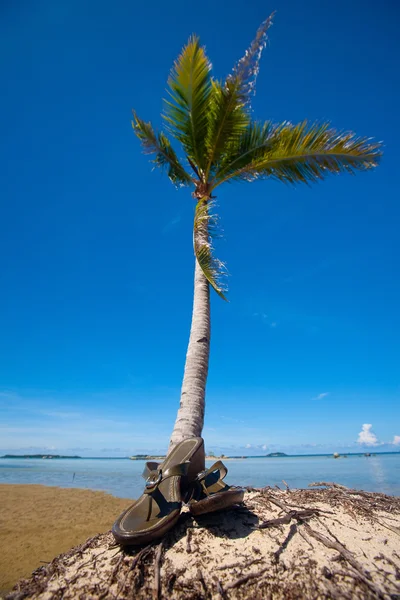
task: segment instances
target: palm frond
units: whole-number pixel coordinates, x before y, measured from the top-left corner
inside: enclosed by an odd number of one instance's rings
[[[229,80],[224,86],[214,80],[212,83],[212,91],[209,105],[208,118],[209,124],[205,144],[207,155],[207,164],[205,176],[206,181],[210,175],[213,175],[222,156],[230,153],[231,146],[235,145],[245,131],[250,122],[250,117],[247,111],[243,107],[240,97],[240,86],[238,82]]]
[[[237,154],[219,171],[211,184],[211,190],[227,180],[242,180],[251,181],[258,178],[273,178],[288,183],[311,183],[323,179],[330,173],[348,172],[353,173],[357,170],[367,170],[376,167],[381,155],[381,144],[362,137],[357,137],[353,132],[341,132],[331,128],[328,123],[309,125],[306,120],[296,125],[286,123],[276,126],[266,125],[264,142],[257,146],[257,141],[252,146],[251,137],[251,127],[244,135]]]
[[[224,287],[222,280],[226,273],[225,267],[223,263],[214,257],[210,236],[212,236],[215,225],[215,217],[209,212],[213,204],[205,198],[198,200],[195,208],[194,227],[193,237],[195,254],[200,267],[209,283],[222,299],[227,300]]]
[[[257,31],[256,36],[245,54],[238,62],[234,68],[232,73],[228,76],[227,81],[232,83],[239,82],[238,91],[241,102],[245,105],[250,103],[251,95],[255,93],[255,88],[256,80],[259,70],[259,63],[261,58],[262,52],[266,45],[268,39],[267,34],[268,30],[273,23],[273,18],[276,12],[273,12],[260,26]]]
[[[200,45],[199,40],[196,36],[192,36],[173,66],[168,82],[170,100],[165,100],[165,112],[163,116],[167,123],[167,127],[170,133],[181,142],[188,156],[194,163],[198,169],[202,170],[205,163],[205,154],[204,150],[208,124],[207,110],[211,91],[211,65],[206,56],[204,49]]]
[[[140,140],[145,154],[155,154],[155,158],[152,162],[162,169],[166,169],[168,176],[174,185],[179,186],[191,184],[193,180],[181,164],[167,137],[161,132],[156,134],[151,124],[145,122],[141,119],[133,112],[132,126],[136,135]]]
[[[255,86],[261,55],[267,41],[267,32],[272,24],[273,13],[260,26],[252,43],[226,80],[224,86],[214,81],[212,91],[208,117],[209,125],[206,140],[206,148],[208,156],[206,172],[206,179],[217,170],[222,157],[230,155],[238,140],[252,120],[249,113],[250,96],[255,93]]]
[[[252,121],[248,125],[245,130],[237,141],[235,146],[232,144],[228,152],[224,154],[215,174],[215,180],[221,180],[227,175],[235,171],[238,171],[260,158],[265,156],[266,149],[271,145],[272,135],[274,131],[274,125],[270,122],[260,123],[256,121]]]

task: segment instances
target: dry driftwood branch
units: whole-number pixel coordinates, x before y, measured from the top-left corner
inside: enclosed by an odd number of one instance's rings
[[[146,558],[153,548],[153,544],[149,544],[149,545],[141,549],[134,557],[132,562],[130,566],[130,570],[134,570],[136,566],[142,559]]]
[[[164,543],[163,539],[158,546],[155,557],[154,572],[154,592],[153,596],[154,600],[159,600],[161,592],[161,579],[160,575],[161,565],[161,561]]]
[[[266,521],[259,525],[258,524],[258,529],[263,529],[272,527],[276,527],[285,524],[289,524],[293,518],[299,522],[307,520],[315,516],[319,516],[320,513],[318,509],[305,509],[307,510],[299,511],[291,510],[284,516],[279,518],[273,519]]]
[[[308,487],[330,487],[338,489],[346,490],[350,489],[347,487],[337,483],[331,482],[313,482],[309,484],[308,483]]]
[[[245,563],[238,561],[234,563],[220,566],[215,568],[215,570],[222,570],[238,568],[244,569],[255,564],[259,563],[263,561],[263,558],[258,558],[256,559],[255,559]]]
[[[275,562],[279,562],[280,556],[284,551],[287,547],[292,539],[298,531],[297,524],[293,523],[291,525],[288,533],[287,536],[280,546],[278,550],[274,553],[274,558]]]
[[[191,546],[190,542],[192,534],[192,528],[188,527],[187,531],[186,542],[186,549],[187,553],[191,553]]]
[[[205,592],[207,598],[209,595],[209,594],[207,586],[202,572],[200,568],[197,571],[197,577],[201,584],[204,592]]]
[[[267,567],[255,573],[251,573],[240,578],[231,583],[226,586],[226,590],[237,588],[250,580],[259,578],[262,575],[270,568],[268,567]]]
[[[340,542],[330,539],[313,529],[306,523],[304,523],[304,527],[309,535],[310,535],[325,545],[326,547],[337,550],[341,555],[353,568],[364,583],[380,598],[384,600],[385,596],[370,580],[371,578],[370,574],[366,571],[354,557],[354,555],[345,548]]]

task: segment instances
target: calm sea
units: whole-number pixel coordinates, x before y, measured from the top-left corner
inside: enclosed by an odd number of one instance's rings
[[[291,488],[306,488],[309,483],[317,481],[333,481],[352,488],[381,492],[400,496],[400,453],[396,454],[384,454],[368,457],[358,456],[336,459],[327,456],[235,459],[226,461],[229,471],[226,481],[231,484],[258,487],[276,484],[283,488],[282,480],[286,481]],[[141,493],[144,485],[141,476],[145,461],[134,461],[127,459],[0,459],[0,483],[41,484],[53,486],[101,490],[122,498],[137,498]]]

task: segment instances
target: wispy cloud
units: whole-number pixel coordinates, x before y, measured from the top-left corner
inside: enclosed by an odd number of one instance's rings
[[[244,420],[231,417],[223,415],[219,415],[219,418],[222,420],[231,422],[244,424],[245,422]]]
[[[317,396],[312,399],[314,400],[321,400],[326,397],[329,396],[329,392],[324,392],[317,395]]]
[[[400,445],[400,436],[398,435],[394,435],[393,441],[392,444],[396,445]]]
[[[40,410],[39,409],[38,413],[51,418],[66,420],[71,419],[71,420],[80,419],[82,418],[82,414],[77,412],[52,411]]]
[[[163,234],[165,234],[169,232],[179,224],[181,220],[181,218],[180,214],[178,214],[167,223],[164,227],[162,231]]]
[[[363,424],[362,429],[359,433],[357,442],[364,445],[371,446],[376,446],[381,445],[376,435],[372,431],[372,424]]]
[[[262,312],[257,312],[253,313],[253,318],[258,318],[264,325],[269,327],[271,328],[275,328],[278,326],[278,322],[276,320],[272,320],[270,316],[266,313]]]

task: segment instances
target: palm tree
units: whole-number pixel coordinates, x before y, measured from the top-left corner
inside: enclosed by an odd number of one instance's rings
[[[168,94],[163,115],[166,131],[155,132],[151,123],[141,120],[134,111],[132,126],[143,147],[145,153],[154,155],[153,163],[166,171],[173,185],[193,188],[192,196],[195,200],[193,238],[195,260],[193,313],[179,408],[170,444],[170,448],[183,439],[201,435],[204,420],[206,383],[208,371],[210,344],[210,285],[221,298],[226,299],[223,283],[224,265],[213,256],[212,239],[215,226],[213,211],[214,192],[222,183],[270,178],[291,184],[316,182],[331,174],[371,169],[377,165],[381,154],[379,144],[351,133],[333,130],[328,123],[284,123],[260,122],[252,119],[250,102],[259,68],[260,55],[266,44],[268,30],[272,23],[272,15],[261,24],[252,44],[223,83],[211,77],[211,65],[197,36],[192,36],[173,66],[168,81]],[[179,143],[183,160],[178,157],[167,134]]]

